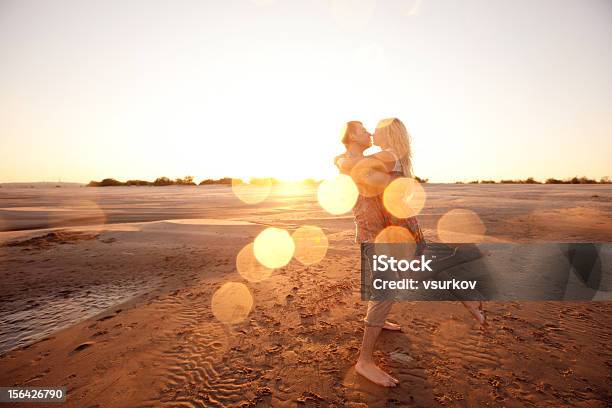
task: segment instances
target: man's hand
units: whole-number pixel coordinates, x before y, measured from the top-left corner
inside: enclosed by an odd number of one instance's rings
[[[346,153],[342,153],[344,154],[337,155],[334,159],[334,165],[339,169],[341,173],[346,173],[346,172],[343,168],[343,162],[346,158]]]

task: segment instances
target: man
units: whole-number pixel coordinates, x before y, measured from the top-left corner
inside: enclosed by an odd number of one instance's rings
[[[353,209],[354,219],[356,226],[356,243],[373,243],[376,237],[387,225],[387,218],[382,202],[381,195],[390,178],[383,164],[374,159],[365,159],[362,153],[371,146],[371,136],[360,121],[352,121],[347,123],[342,142],[346,148],[346,153],[336,158],[336,164],[342,169],[341,161],[346,158],[363,158],[358,166],[354,166],[349,173],[359,188],[360,194]],[[387,387],[395,387],[399,381],[378,367],[374,361],[373,356],[374,347],[382,329],[400,331],[400,326],[385,320],[393,303],[390,299],[383,301],[369,301],[366,316],[364,320],[365,324],[363,340],[359,358],[355,366],[357,373],[377,384]]]

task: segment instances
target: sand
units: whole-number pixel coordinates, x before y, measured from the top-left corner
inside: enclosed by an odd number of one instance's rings
[[[486,305],[492,327],[485,333],[476,327],[466,311],[457,302],[403,302],[395,306],[390,317],[404,327],[403,333],[383,332],[376,353],[377,360],[402,381],[397,389],[383,389],[357,376],[353,369],[363,330],[364,303],[359,300],[358,248],[353,242],[352,216],[330,216],[317,205],[315,188],[298,191],[277,186],[271,197],[261,204],[248,205],[235,198],[227,186],[172,187],[0,189],[0,302],[0,386],[67,386],[67,407],[328,406],[608,406],[612,400],[612,304],[608,302],[491,302]],[[437,220],[450,209],[465,208],[476,212],[486,227],[485,242],[612,242],[612,188],[608,186],[427,185],[427,201],[420,219],[427,239],[437,240]],[[261,282],[248,282],[236,272],[236,254],[268,225],[294,230],[301,225],[317,225],[325,231],[330,247],[323,261],[307,267],[294,260]],[[245,320],[231,325],[218,321],[210,302],[216,290],[229,281],[246,284],[254,305]]]

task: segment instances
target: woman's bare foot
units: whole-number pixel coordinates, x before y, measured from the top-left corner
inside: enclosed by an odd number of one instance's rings
[[[489,326],[486,318],[486,314],[483,307],[483,303],[480,301],[462,301],[463,305],[465,306],[475,319],[479,323],[481,327],[485,328]]]
[[[358,361],[355,366],[356,372],[367,379],[381,386],[386,387],[394,387],[400,382],[390,375],[374,364],[374,362],[364,362]]]
[[[385,321],[383,328],[383,329],[393,331],[401,331],[402,329],[400,325],[387,321]]]

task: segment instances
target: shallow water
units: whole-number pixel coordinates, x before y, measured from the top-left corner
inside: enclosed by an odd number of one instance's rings
[[[4,302],[0,310],[0,355],[12,349],[30,344],[47,336],[59,330],[91,317],[113,306],[129,300],[147,291],[148,287],[144,287],[140,284],[132,283],[123,283],[121,284],[103,284],[91,287],[86,290],[76,291],[69,291],[26,301],[22,300],[11,302]]]

